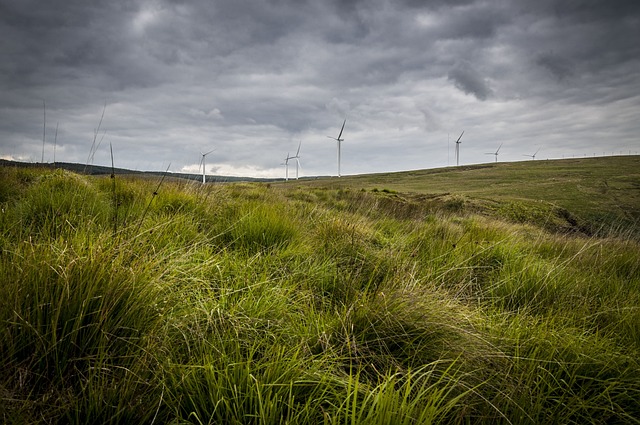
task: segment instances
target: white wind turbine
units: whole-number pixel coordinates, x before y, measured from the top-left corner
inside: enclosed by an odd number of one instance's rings
[[[501,148],[503,144],[502,142],[498,149],[494,152],[489,153],[485,153],[485,154],[490,155],[495,155],[495,160],[496,164],[498,161],[498,157],[499,151]]]
[[[346,119],[345,119],[339,134],[337,138],[331,137],[332,136],[327,136],[327,137],[337,141],[337,155],[338,173],[338,177],[341,177],[340,164],[341,166],[341,142],[345,140],[340,138],[343,132],[345,124],[346,124]]]
[[[288,181],[288,168],[289,160],[293,158],[289,156],[289,154],[288,152],[284,162],[284,163],[280,164],[285,166],[285,181]]]
[[[206,168],[205,165],[205,159],[208,154],[212,153],[215,149],[213,149],[205,153],[201,152],[200,153],[202,156],[200,164],[202,168],[202,184],[205,184],[206,180],[205,173]]]
[[[456,141],[455,151],[456,161],[456,165],[459,166],[460,145],[461,144],[460,140],[463,134],[464,134],[464,130]]]
[[[300,160],[299,162],[300,156],[301,141],[300,140],[299,145],[295,156],[291,157],[288,156],[288,159],[295,159],[296,161],[296,180],[298,180],[299,176]]]
[[[523,156],[531,157],[533,161],[534,159],[535,161],[535,158],[537,154],[541,148],[540,146],[533,155],[529,155],[525,154]]]

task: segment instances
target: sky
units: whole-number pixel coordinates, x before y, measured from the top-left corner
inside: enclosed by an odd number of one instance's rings
[[[300,147],[300,176],[337,175],[337,143],[334,139],[346,119],[341,146],[341,174],[346,175],[456,166],[455,142],[461,134],[459,164],[531,160],[605,155],[639,154],[640,136],[640,1],[636,0],[165,0],[150,1],[112,0],[0,0],[0,158],[32,162],[73,162],[110,165],[112,148],[115,167],[146,171],[198,172],[203,152],[212,151],[205,160],[207,174],[255,177],[285,177],[285,158]],[[296,175],[290,160],[289,175]]]

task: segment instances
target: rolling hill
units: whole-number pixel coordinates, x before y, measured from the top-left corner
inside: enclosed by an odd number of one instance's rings
[[[543,214],[556,208],[556,213],[567,215],[568,219],[594,230],[601,227],[620,226],[624,228],[636,227],[640,221],[640,156],[616,156],[611,157],[495,163],[435,169],[330,178],[292,182],[287,183],[301,187],[348,188],[352,190],[378,190],[415,200],[437,198],[445,201],[455,197],[467,206],[488,211],[498,208],[507,209],[511,208],[514,216],[519,209],[526,219],[527,212],[534,214]]]

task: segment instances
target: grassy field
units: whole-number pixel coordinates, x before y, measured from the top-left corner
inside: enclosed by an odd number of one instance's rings
[[[640,423],[640,242],[637,221],[640,204],[637,156],[587,160],[543,161],[280,183],[201,184],[158,178],[84,176],[60,170],[0,168],[0,421],[8,424],[55,423],[246,424],[414,424],[444,423],[567,424]]]
[[[563,208],[582,223],[587,222],[593,228],[622,224],[624,228],[634,227],[640,220],[640,156],[618,156],[611,157],[557,160],[547,161],[543,160],[508,163],[493,163],[478,165],[359,176],[348,176],[338,179],[300,180],[295,183],[309,187],[322,187],[379,190],[409,194],[419,194],[444,199],[455,197],[485,209],[490,209],[498,203],[502,206],[530,207],[536,209],[551,207]]]

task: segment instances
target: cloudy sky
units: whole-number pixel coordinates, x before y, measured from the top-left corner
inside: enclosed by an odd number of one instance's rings
[[[208,0],[106,1],[74,0],[0,0],[0,157],[33,162],[77,162],[110,165],[109,144],[113,146],[115,166],[143,170],[198,171],[200,152],[215,149],[207,158],[208,174],[283,177],[286,153],[294,154],[300,141],[301,176],[336,174],[336,143],[326,136],[336,137],[345,118],[342,148],[342,174],[351,174],[455,166],[454,143],[464,129],[460,147],[460,165],[493,161],[500,144],[499,161],[520,161],[539,150],[536,159],[639,153],[640,139],[640,0]]]

